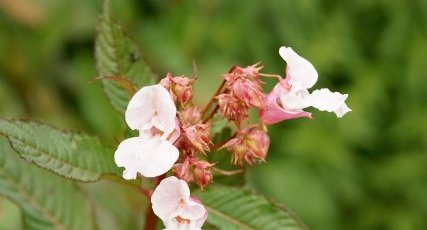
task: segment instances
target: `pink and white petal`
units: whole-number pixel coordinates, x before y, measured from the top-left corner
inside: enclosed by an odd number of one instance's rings
[[[185,219],[191,220],[192,221],[196,221],[200,219],[206,214],[206,210],[203,205],[191,199],[189,199],[185,206],[184,210],[183,211],[180,216]]]
[[[139,168],[139,172],[146,177],[154,177],[159,176],[165,173],[172,168],[173,165],[177,160],[179,156],[179,151],[173,144],[166,140],[158,136],[154,137],[149,137],[143,136],[144,144],[142,148],[141,154],[139,155],[141,164]]]
[[[350,111],[351,111],[347,106],[344,101],[348,98],[348,94],[342,94],[338,92],[332,92],[328,89],[327,88],[323,88],[323,89],[313,91],[310,96],[310,105],[322,111],[335,112],[337,116],[337,117],[341,117],[346,113]]]
[[[201,228],[206,220],[207,220],[208,216],[208,213],[206,209],[205,212],[205,213],[200,219],[196,220],[196,224],[194,225],[198,228]]]
[[[125,113],[125,118],[126,122],[131,129],[142,130],[150,129],[152,126],[150,121],[153,114],[153,91],[152,86],[147,86],[142,88],[137,92],[135,94],[130,100]]]
[[[141,152],[144,147],[144,142],[142,138],[138,137],[132,137],[121,142],[118,147],[116,151],[114,156],[117,166],[122,167],[126,167],[123,173],[123,177],[128,180],[136,178],[141,163],[138,156]]]
[[[162,126],[163,126],[161,130],[166,134],[170,134],[175,128],[176,107],[172,98],[168,91],[163,86],[157,85],[155,89],[156,99],[155,104],[156,102],[157,113],[158,119]]]
[[[166,221],[172,219],[172,214],[176,212],[179,208],[180,203],[182,199],[182,193],[180,190],[181,185],[179,181],[176,177],[172,176],[161,181],[154,191],[151,198],[152,206],[154,212],[161,220]]]
[[[318,78],[318,74],[316,70],[312,64],[307,60],[300,56],[290,47],[282,46],[279,50],[280,56],[286,61],[287,65],[286,74],[287,72],[287,78],[289,78],[289,84],[293,85],[295,84],[299,84],[299,87],[306,89],[310,88],[317,82]]]
[[[279,103],[280,98],[282,94],[288,92],[290,88],[287,83],[287,79],[281,80],[265,98],[264,103],[264,108],[260,110],[260,118],[262,122],[268,125],[275,124],[284,120],[292,119],[302,117],[306,117],[311,118],[311,113],[306,112],[302,110],[296,111],[288,111],[283,108]]]

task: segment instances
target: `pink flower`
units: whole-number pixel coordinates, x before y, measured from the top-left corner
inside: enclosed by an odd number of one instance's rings
[[[311,63],[294,52],[291,48],[281,47],[279,52],[283,59],[287,62],[286,79],[279,81],[272,91],[266,97],[264,101],[264,109],[260,109],[260,119],[266,124],[274,124],[287,119],[291,119],[301,117],[307,117],[311,118],[311,114],[302,109],[312,106],[322,111],[335,112],[337,117],[341,117],[348,112],[352,110],[344,103],[348,96],[347,94],[341,94],[337,92],[332,92],[328,89],[315,90],[310,94],[308,90],[317,82],[318,76],[317,72]]]
[[[176,117],[176,108],[171,97],[165,88],[158,85],[144,87],[137,92],[130,101],[125,114],[127,122],[130,128],[140,130],[140,136],[127,139],[121,142],[116,151],[114,156],[116,164],[120,167],[124,167],[123,177],[128,180],[136,178],[138,173],[146,177],[155,177],[166,173],[173,165],[177,160],[179,156],[179,151],[172,143],[180,136],[179,123]]]
[[[207,211],[201,203],[197,199],[190,197],[190,190],[186,182],[175,177],[171,176],[161,181],[153,193],[151,199],[153,211],[163,222],[168,229],[200,229],[207,217]]]

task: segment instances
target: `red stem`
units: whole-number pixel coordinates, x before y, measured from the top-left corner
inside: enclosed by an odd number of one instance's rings
[[[157,217],[153,211],[151,207],[148,207],[148,211],[145,216],[145,224],[143,230],[156,230]],[[163,175],[156,177],[153,180],[154,184],[154,188],[156,188],[159,183],[166,177],[166,174],[163,174]],[[144,194],[146,194],[146,193],[144,190]],[[150,196],[151,198],[151,193]]]
[[[207,105],[204,108],[201,113],[203,117],[209,109],[215,100],[215,97],[220,94],[220,93],[225,85],[226,81],[224,79],[221,84],[218,88],[214,94],[211,98]]]

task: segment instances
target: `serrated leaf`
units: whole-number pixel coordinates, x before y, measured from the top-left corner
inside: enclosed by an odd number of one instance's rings
[[[39,122],[18,120],[0,120],[0,133],[6,136],[9,140],[13,148],[26,160],[51,171],[61,176],[84,182],[93,181],[97,180],[105,174],[114,174],[120,176],[120,169],[114,164],[113,150],[103,145],[97,137],[77,132],[61,130]]]
[[[138,49],[124,33],[120,25],[114,21],[111,11],[111,6],[110,1],[106,0],[104,3],[103,9],[98,26],[98,33],[95,46],[95,52],[97,71],[98,77],[106,77],[117,76],[124,77],[135,83],[139,87],[152,84],[154,83],[155,77],[148,65],[144,61],[141,54]],[[125,88],[116,82],[112,81],[102,81],[105,92],[109,98],[111,103],[115,109],[121,112],[124,112],[130,99],[130,96]]]
[[[93,229],[94,227],[90,205],[76,185],[71,181],[63,179],[49,172],[27,163],[14,152],[4,138],[0,138],[0,195],[4,196],[13,201],[21,207],[23,214],[23,221],[24,229],[33,230],[47,230],[51,229],[72,230],[86,230]]]
[[[296,230],[307,229],[305,225],[300,222],[290,211],[279,207],[260,195],[256,195],[249,190],[237,188],[221,186],[212,186],[209,190],[202,192],[198,191],[194,195],[200,198],[203,204],[207,208],[209,215],[207,221],[211,224],[216,226],[222,230]]]

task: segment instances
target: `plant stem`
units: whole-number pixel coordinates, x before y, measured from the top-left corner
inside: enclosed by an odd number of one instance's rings
[[[222,90],[225,85],[226,81],[224,79],[221,84],[216,91],[209,101],[208,103],[204,108],[201,113],[203,118],[203,116],[204,116],[214,102],[215,101],[215,97],[220,94]]]
[[[148,212],[146,213],[145,220],[145,225],[143,229],[146,230],[155,230],[156,228],[157,217],[156,216],[153,211],[151,207],[148,207]]]
[[[148,211],[145,216],[145,224],[143,230],[154,230],[156,229],[157,217],[153,211],[151,207],[148,207]],[[156,188],[161,181],[162,180],[166,177],[166,174],[164,174],[154,178],[153,181],[154,185],[154,189]],[[151,197],[151,194],[150,195]]]

